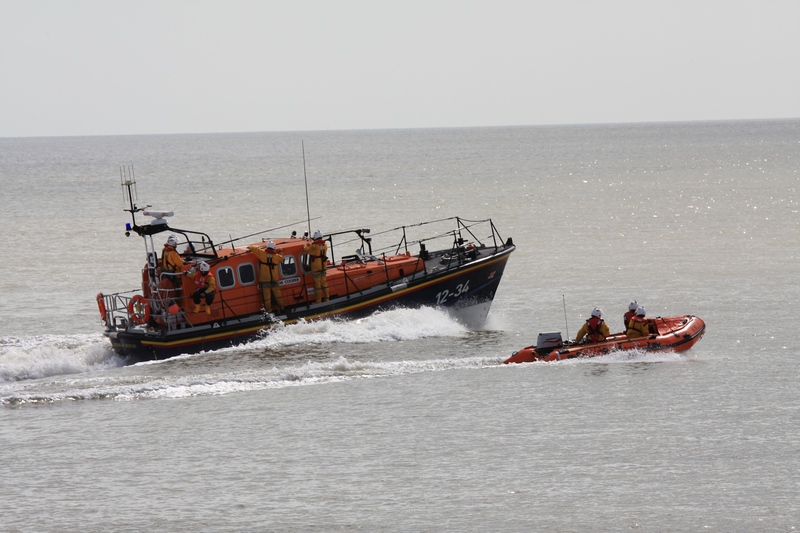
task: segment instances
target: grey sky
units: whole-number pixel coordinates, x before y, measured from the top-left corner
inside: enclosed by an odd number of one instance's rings
[[[149,0],[0,0],[0,137],[39,136],[484,126],[800,117],[800,1],[794,0],[605,0],[475,1],[461,0],[337,1]]]

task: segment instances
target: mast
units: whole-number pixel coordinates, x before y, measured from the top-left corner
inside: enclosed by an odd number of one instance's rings
[[[133,165],[120,166],[120,171],[121,185],[123,189],[123,202],[128,204],[129,208],[123,210],[131,214],[132,223],[126,223],[126,236],[129,236],[131,230],[137,227],[135,217],[135,213],[144,210],[140,208],[133,202],[138,201],[138,191],[136,187],[136,182],[134,169]],[[146,208],[151,206],[147,204]]]
[[[301,139],[301,144],[303,160],[303,164],[305,187],[305,192],[307,208],[308,232],[308,237],[312,236],[310,222],[311,221],[310,212],[309,202],[308,187],[306,169],[305,155],[304,148],[304,143]]]

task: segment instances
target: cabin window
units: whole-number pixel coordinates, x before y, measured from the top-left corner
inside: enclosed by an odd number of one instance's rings
[[[300,257],[301,268],[304,273],[308,273],[311,272],[311,257],[308,253],[303,253]]]
[[[297,274],[297,265],[294,256],[290,255],[285,255],[284,259],[280,266],[281,274],[283,278],[286,278],[294,276]]]
[[[229,267],[222,267],[216,270],[216,277],[219,288],[223,289],[233,287],[235,283],[234,273],[233,268]]]
[[[248,285],[254,283],[256,280],[255,269],[252,263],[245,263],[238,266],[238,270],[239,280],[242,285]]]

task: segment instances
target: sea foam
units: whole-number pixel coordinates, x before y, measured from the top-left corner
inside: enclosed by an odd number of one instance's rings
[[[237,366],[235,370],[208,370],[190,375],[175,375],[174,371],[146,375],[94,372],[122,365],[121,361],[112,355],[104,338],[97,336],[71,336],[9,342],[3,345],[4,360],[14,361],[3,367],[8,379],[21,380],[63,373],[84,373],[65,380],[39,385],[35,382],[20,382],[10,385],[0,397],[0,403],[7,405],[41,404],[72,400],[111,399],[115,400],[172,399],[321,384],[425,372],[497,366],[502,360],[498,357],[463,357],[400,361],[363,361],[340,355],[322,360],[287,358],[279,364]],[[460,337],[468,334],[468,329],[442,310],[424,308],[416,310],[399,309],[378,313],[356,321],[325,320],[301,323],[273,328],[264,337],[249,344],[220,350],[217,355],[208,353],[183,356],[164,361],[144,363],[144,365],[171,364],[185,358],[234,355],[239,351],[278,350],[307,345],[380,343],[406,341],[431,337]]]
[[[395,309],[376,313],[361,319],[350,321],[331,319],[309,322],[301,322],[287,326],[281,325],[266,331],[264,337],[246,345],[247,349],[262,347],[272,348],[302,344],[351,343],[370,343],[414,340],[431,337],[456,337],[466,334],[469,330],[446,312],[438,309],[425,307],[418,309]]]
[[[85,334],[83,335],[49,335],[30,337],[5,337],[0,340],[0,381],[14,381],[43,378],[55,375],[81,373],[122,366],[124,362],[114,354],[108,341],[100,334]]]

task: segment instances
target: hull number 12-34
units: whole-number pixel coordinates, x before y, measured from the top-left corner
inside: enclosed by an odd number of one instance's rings
[[[457,298],[462,295],[467,293],[469,289],[469,279],[462,284],[457,285],[454,291],[446,290],[439,292],[436,296],[436,305],[444,305],[446,301],[452,298]]]

